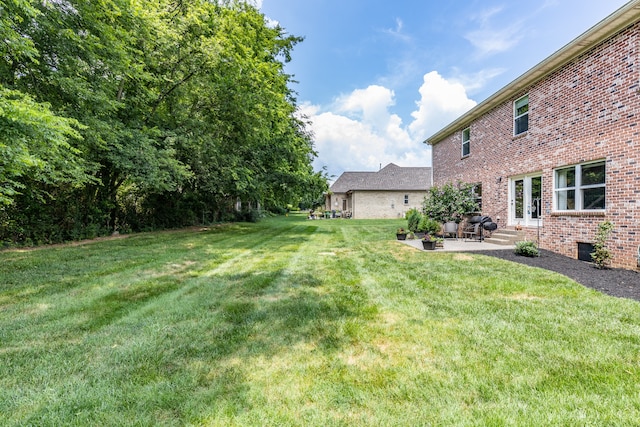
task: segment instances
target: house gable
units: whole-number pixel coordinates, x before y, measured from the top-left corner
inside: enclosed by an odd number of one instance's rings
[[[333,210],[346,210],[356,218],[393,218],[402,217],[409,208],[419,208],[427,191],[431,186],[431,167],[402,167],[391,163],[376,172],[344,172],[330,188],[326,208]]]

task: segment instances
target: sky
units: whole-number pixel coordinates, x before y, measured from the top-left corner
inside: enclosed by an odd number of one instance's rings
[[[519,2],[505,0],[256,0],[256,4],[272,25],[280,25],[288,34],[305,38],[293,49],[291,62],[286,65],[285,72],[294,76],[291,88],[295,93],[301,114],[308,118],[318,156],[314,161],[315,171],[324,170],[332,182],[345,171],[375,171],[391,162],[401,166],[431,166],[431,149],[423,141],[567,44],[625,4],[627,0],[543,0],[536,2]]]

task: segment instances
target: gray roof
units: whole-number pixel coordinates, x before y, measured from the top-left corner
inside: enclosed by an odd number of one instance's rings
[[[391,163],[376,172],[344,172],[329,189],[334,193],[346,193],[350,191],[374,191],[378,190],[395,191],[415,191],[426,190],[431,187],[431,167],[401,167]]]

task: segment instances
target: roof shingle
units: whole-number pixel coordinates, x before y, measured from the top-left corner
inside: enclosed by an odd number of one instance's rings
[[[401,167],[391,163],[376,172],[344,172],[330,188],[333,193],[346,193],[350,191],[373,191],[377,190],[398,191],[404,190],[411,191],[415,191],[426,190],[431,187],[431,167]]]

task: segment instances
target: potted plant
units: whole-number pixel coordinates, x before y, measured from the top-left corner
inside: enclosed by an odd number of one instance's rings
[[[422,239],[423,249],[428,250],[435,250],[438,245],[443,243],[444,238],[440,238],[430,235],[424,235],[426,236]]]
[[[398,228],[396,234],[397,240],[406,240],[407,234],[404,228]]]
[[[436,220],[427,217],[423,217],[421,224],[421,228],[425,230],[425,235],[422,240],[423,248],[427,250],[431,250],[435,249],[438,242],[442,240],[437,237],[437,233],[441,232],[441,227],[440,223]]]

